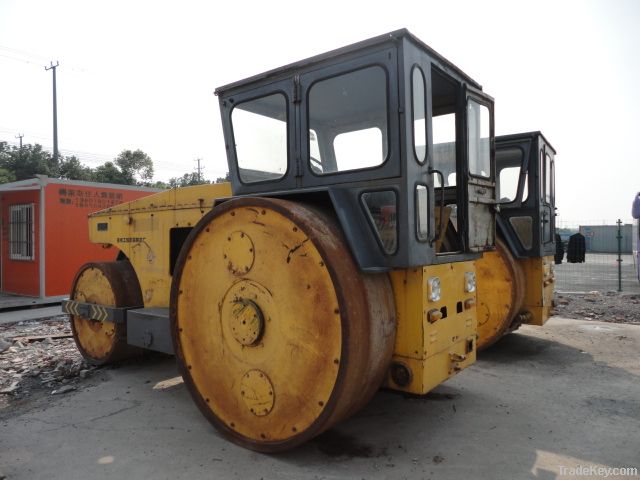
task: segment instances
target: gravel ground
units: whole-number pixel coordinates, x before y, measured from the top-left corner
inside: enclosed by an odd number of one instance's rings
[[[610,292],[603,293],[598,291],[594,291],[584,294],[560,294],[556,293],[554,315],[566,318],[579,319],[589,319],[615,323],[640,324],[640,295],[633,295]]]
[[[80,382],[92,375],[96,368],[87,364],[81,356],[72,338],[68,319],[66,315],[48,319],[31,321],[5,325],[0,325],[0,411],[11,404],[23,404],[29,400],[47,395],[63,394],[78,388]]]

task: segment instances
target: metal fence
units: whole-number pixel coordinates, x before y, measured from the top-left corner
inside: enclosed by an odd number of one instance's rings
[[[556,222],[556,231],[560,236],[566,252],[569,236],[579,233],[584,236],[585,244],[584,262],[574,263],[568,263],[566,253],[561,263],[555,265],[556,291],[563,292],[616,291],[640,294],[640,282],[638,278],[637,254],[633,249],[637,249],[637,224],[637,220],[569,220],[558,218]]]

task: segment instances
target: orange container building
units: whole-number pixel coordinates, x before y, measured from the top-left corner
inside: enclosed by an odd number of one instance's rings
[[[89,242],[87,214],[121,203],[130,201],[159,191],[152,188],[56,179],[38,175],[33,179],[0,184],[0,292],[56,301],[68,295],[75,274],[81,265],[89,261],[110,261],[116,258],[118,251],[114,248],[106,248]]]

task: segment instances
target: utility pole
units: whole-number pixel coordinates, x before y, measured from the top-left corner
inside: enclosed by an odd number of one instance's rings
[[[57,60],[55,65],[51,61],[49,67],[45,67],[45,71],[52,70],[53,76],[53,159],[55,164],[59,163],[58,162],[58,143],[57,120],[57,100],[56,77],[56,67],[60,66]]]
[[[201,160],[199,157],[196,161],[198,165],[197,167],[198,177],[198,182],[201,183],[202,183],[202,173],[203,167],[201,167]]]
[[[24,134],[19,134],[14,137],[19,139],[19,161],[21,164],[22,159],[23,141]]]

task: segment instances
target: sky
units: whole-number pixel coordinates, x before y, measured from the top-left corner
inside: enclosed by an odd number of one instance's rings
[[[16,135],[24,134],[23,142],[52,147],[52,74],[43,68],[51,61],[61,63],[57,70],[59,148],[63,154],[75,154],[87,165],[95,166],[112,159],[123,149],[142,149],[154,159],[156,181],[194,171],[201,157],[205,178],[216,179],[227,171],[218,104],[213,92],[216,87],[329,50],[405,27],[472,77],[495,99],[496,135],[541,130],[556,150],[556,201],[562,220],[630,220],[631,201],[640,189],[640,147],[638,127],[640,101],[640,0],[470,1],[324,1],[316,5],[297,1],[245,2],[182,1],[0,0],[0,140],[17,143]]]

